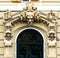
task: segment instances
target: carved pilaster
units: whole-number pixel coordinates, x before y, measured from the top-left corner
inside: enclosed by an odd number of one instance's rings
[[[7,57],[12,57],[11,51],[12,53],[11,48],[13,43],[12,38],[12,28],[10,24],[8,25],[5,24],[6,29],[5,34],[4,44],[5,48],[5,52],[4,57],[6,58]],[[9,53],[9,56],[8,55]]]
[[[56,33],[54,29],[55,27],[54,26],[50,26],[50,28],[48,36],[48,47],[56,47]],[[53,29],[53,27],[54,27],[54,28]]]
[[[48,13],[48,18],[51,22],[54,22],[49,24],[49,32],[48,32],[48,46],[49,46],[49,43],[52,44],[51,46],[56,46],[56,19],[57,19],[54,12],[54,14],[52,10],[50,11],[50,13]],[[53,43],[53,44],[52,43]]]
[[[11,23],[7,23],[11,18],[11,16],[10,11],[7,10],[6,14],[5,12],[5,18],[4,16],[5,19],[4,20],[5,30],[6,28],[5,33],[4,46],[5,50],[4,54],[4,58],[6,58],[9,57],[7,58],[12,57],[11,51],[12,52],[11,48],[13,43],[12,38],[12,27]]]
[[[48,57],[56,57],[56,42],[57,44],[56,39],[56,35],[55,24],[50,24],[49,27],[48,38],[47,42],[48,50]],[[52,53],[52,54],[51,55],[51,53]]]
[[[12,57],[11,51],[12,53],[11,48],[13,43],[12,38],[12,30],[10,25],[6,26],[8,25],[5,25],[6,29],[5,34],[4,44],[5,48],[5,52],[4,57],[6,58],[7,57]],[[10,56],[8,56],[8,55],[9,55]]]
[[[48,49],[48,57],[53,57],[51,58],[55,57],[56,58],[56,47],[57,43],[56,36],[56,22],[57,16],[56,18],[55,13],[53,13],[52,9],[49,14],[48,12],[48,17],[47,17],[52,23],[49,24],[48,37],[47,43]],[[51,53],[52,53],[52,54],[51,55]]]

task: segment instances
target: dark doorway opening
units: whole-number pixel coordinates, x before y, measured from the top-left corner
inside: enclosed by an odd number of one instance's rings
[[[42,35],[36,30],[32,29],[28,29],[24,30],[18,35],[16,43],[17,43],[17,45],[16,49],[17,47],[16,52],[17,50],[16,58],[44,58],[44,52],[43,54],[44,51],[43,50],[44,46],[43,45],[44,43]]]

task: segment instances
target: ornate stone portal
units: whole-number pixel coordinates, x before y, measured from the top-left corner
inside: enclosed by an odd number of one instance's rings
[[[11,11],[7,10],[6,13],[4,13],[4,16],[3,19],[4,19],[4,25],[5,25],[5,39],[4,39],[4,48],[5,48],[5,52],[4,52],[4,58],[9,58],[9,57],[14,58],[12,57],[12,53],[11,52],[12,52],[12,47],[13,47],[13,40],[12,39],[14,35],[12,35],[13,34],[13,31],[12,30],[13,30],[14,26],[16,26],[18,23],[21,23],[21,24],[23,23],[23,24],[27,24],[25,25],[26,27],[33,27],[35,23],[41,25],[47,26],[45,27],[47,29],[47,33],[48,35],[46,35],[48,37],[45,40],[47,39],[47,42],[46,42],[47,43],[46,45],[47,45],[48,52],[46,53],[48,58],[50,57],[51,58],[55,57],[56,58],[56,41],[58,40],[56,39],[56,20],[58,19],[57,16],[56,17],[52,10],[51,10],[51,12],[47,14],[45,14],[37,10],[37,7],[36,7],[33,4],[29,3],[29,4],[26,4],[25,8],[23,8],[23,10],[19,12],[18,12],[16,14],[12,15]],[[51,54],[52,51],[52,54]],[[48,28],[48,29],[47,28]],[[8,55],[9,54],[9,55]]]

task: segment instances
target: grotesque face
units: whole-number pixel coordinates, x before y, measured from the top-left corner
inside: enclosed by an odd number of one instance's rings
[[[34,17],[34,13],[30,8],[26,13],[27,18],[30,19],[28,18],[32,19]]]

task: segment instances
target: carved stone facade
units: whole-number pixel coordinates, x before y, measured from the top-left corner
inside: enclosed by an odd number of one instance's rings
[[[15,58],[16,52],[15,48],[16,48],[15,44],[16,46],[16,37],[17,35],[22,29],[27,28],[35,28],[41,31],[41,32],[45,38],[44,37],[45,44],[44,42],[45,47],[44,48],[45,52],[44,50],[45,55],[44,58],[60,58],[60,20],[59,16],[57,17],[56,13],[58,13],[58,11],[53,12],[52,9],[49,13],[47,12],[37,10],[37,7],[33,6],[35,5],[30,3],[28,4],[26,4],[26,5],[23,9],[22,11],[13,11],[15,12],[11,11],[8,10],[4,12],[0,12],[1,17],[0,18],[0,23],[1,21],[0,26],[0,58]],[[59,13],[60,15],[60,12]],[[46,13],[48,14],[45,14]]]

